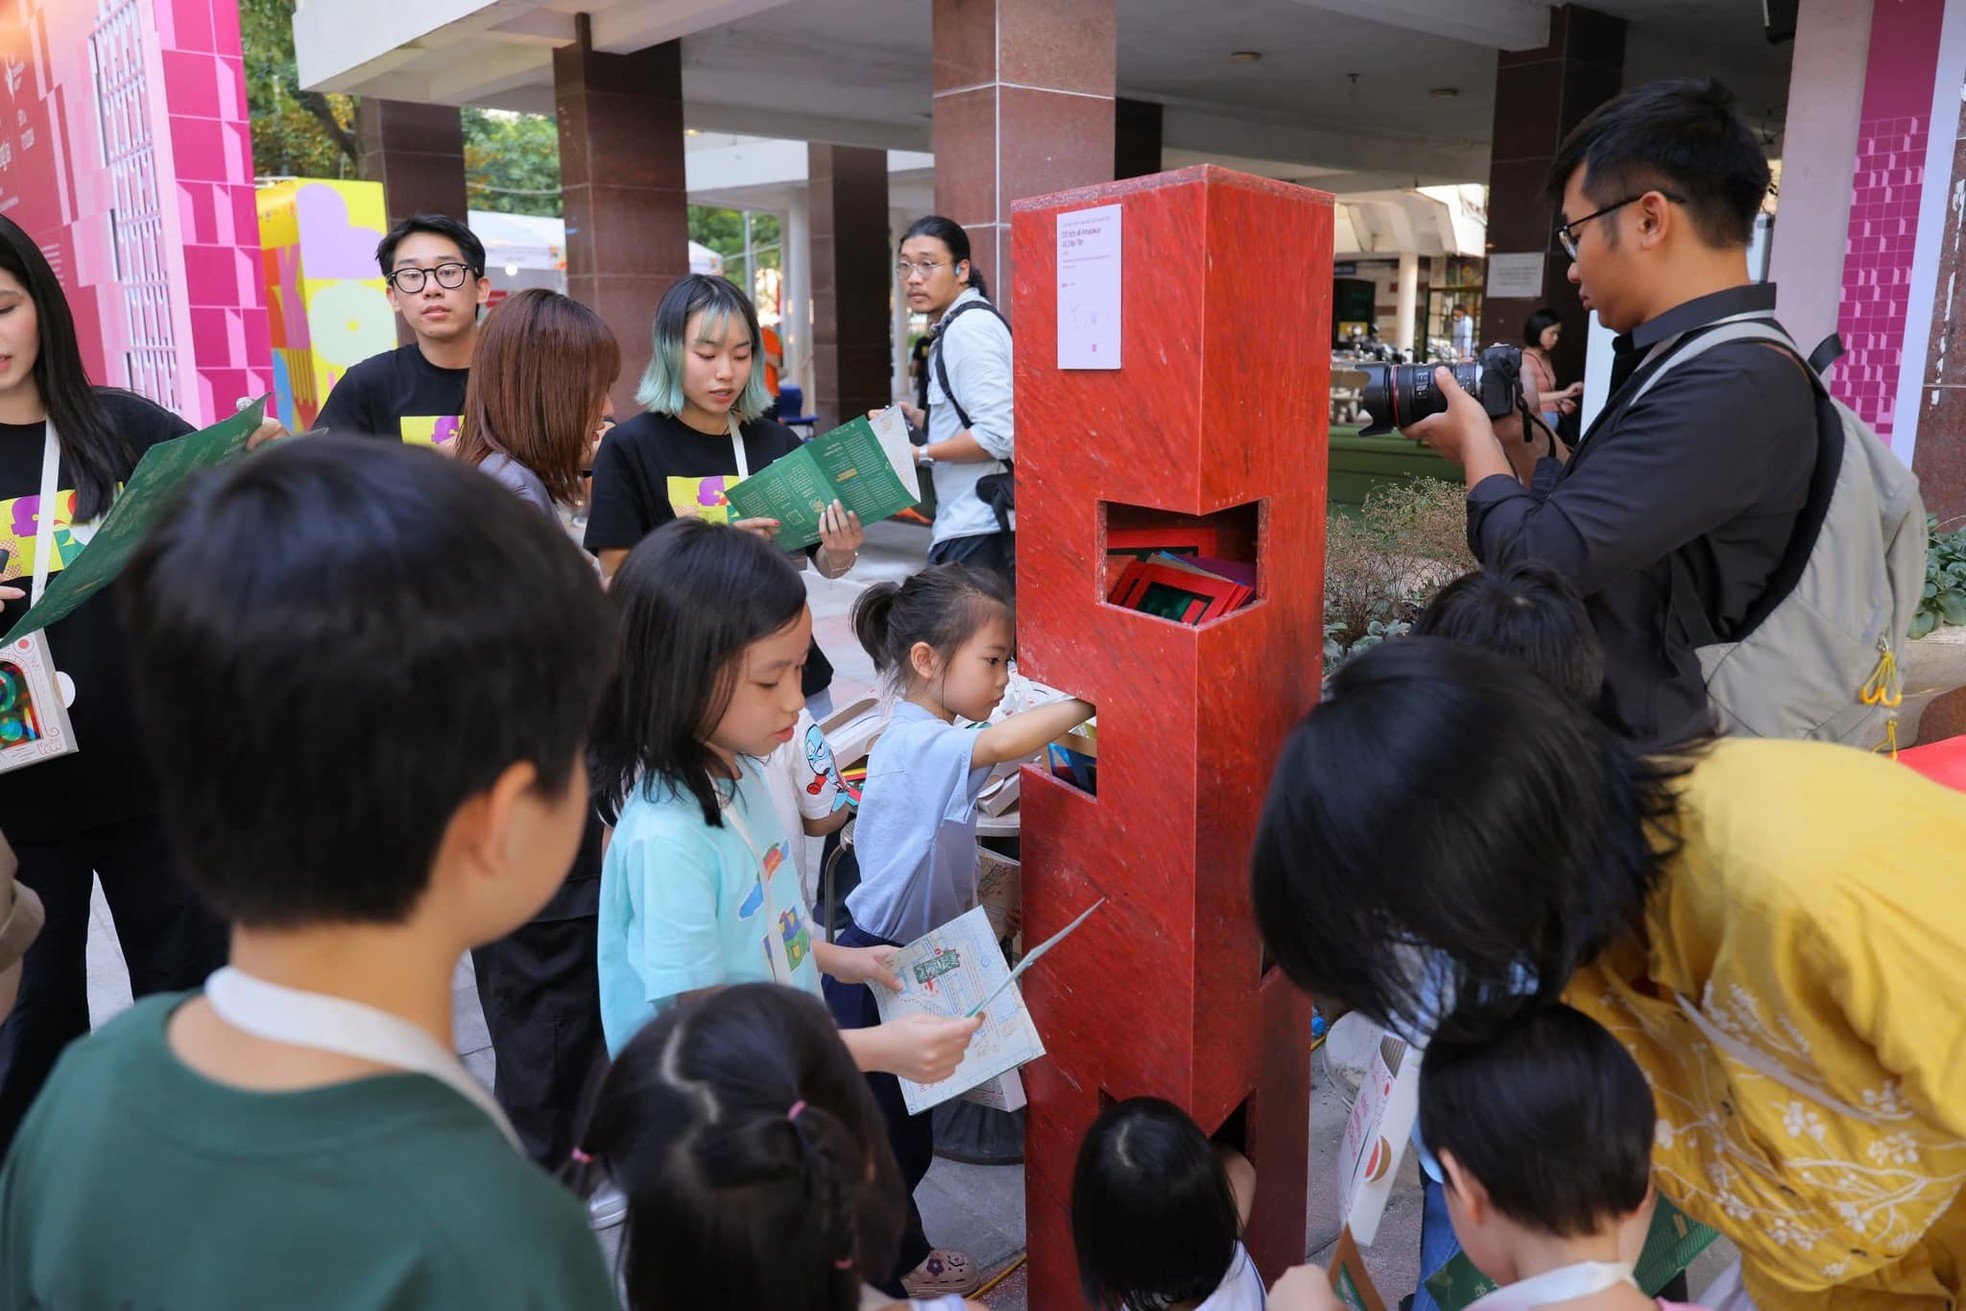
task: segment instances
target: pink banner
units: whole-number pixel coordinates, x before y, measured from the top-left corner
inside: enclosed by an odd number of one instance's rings
[[[86,366],[96,382],[128,387],[203,425],[231,412],[237,399],[270,389],[270,356],[236,0],[0,0],[0,212],[22,226],[44,249],[69,297]]]

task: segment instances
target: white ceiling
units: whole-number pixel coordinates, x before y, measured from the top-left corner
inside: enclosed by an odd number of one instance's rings
[[[1323,179],[1320,185],[1345,191],[1486,179],[1499,47],[1542,40],[1541,6],[1512,0],[1118,0],[1118,92],[1162,104],[1168,163],[1229,156],[1271,175]],[[685,121],[703,130],[926,150],[931,139],[931,5],[925,0],[714,0],[656,6],[638,0],[440,0],[457,19],[315,83],[365,93],[551,112],[551,48],[570,38],[574,9],[592,11],[596,46],[627,50],[670,35],[648,25],[690,8],[723,21],[683,36]],[[1749,116],[1778,133],[1786,98],[1790,46],[1769,47],[1762,38],[1760,0],[1594,0],[1594,8],[1628,19],[1627,85],[1671,75],[1718,75],[1735,87]],[[309,10],[337,0],[306,0],[296,24],[306,78]],[[1236,50],[1260,51],[1259,63],[1230,63]],[[1439,35],[1429,15],[1456,35]]]

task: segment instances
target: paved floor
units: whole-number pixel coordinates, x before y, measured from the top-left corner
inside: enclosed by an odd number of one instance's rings
[[[1023,1249],[1024,1199],[1022,1166],[980,1167],[938,1159],[917,1194],[931,1240],[970,1252],[987,1271],[998,1272],[1016,1261]],[[920,567],[927,549],[927,530],[890,522],[875,526],[851,580],[828,581],[807,573],[817,638],[835,667],[834,702],[842,706],[875,688],[872,663],[853,639],[847,611],[863,587],[878,580],[902,578]],[[1337,1236],[1336,1155],[1348,1109],[1320,1054],[1314,1060],[1308,1256],[1324,1260]],[[1421,1195],[1409,1160],[1365,1263],[1391,1306],[1413,1289],[1417,1275]],[[98,888],[92,914],[88,953],[92,1018],[98,1023],[131,1003],[127,977],[112,923]],[[456,1048],[474,1074],[489,1085],[492,1075],[492,1053],[469,962],[460,961],[456,977]],[[1002,1281],[986,1299],[994,1311],[1025,1311],[1027,1305],[1021,1269]],[[620,1239],[618,1230],[599,1235],[603,1247],[612,1257]],[[1719,1264],[1711,1256],[1695,1269],[1694,1289],[1704,1286],[1703,1271]]]

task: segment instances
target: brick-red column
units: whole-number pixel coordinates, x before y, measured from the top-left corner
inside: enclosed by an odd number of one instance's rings
[[[673,41],[626,55],[597,54],[589,45],[586,15],[579,16],[579,40],[554,51],[554,72],[564,210],[569,294],[596,310],[611,327],[622,349],[623,368],[612,395],[622,418],[637,411],[634,393],[650,356],[653,313],[667,289],[690,270],[679,42]]]
[[[1558,311],[1565,328],[1554,356],[1557,378],[1564,383],[1582,379],[1588,319],[1575,288],[1567,280],[1568,260],[1551,237],[1558,210],[1544,196],[1545,178],[1560,142],[1588,113],[1620,91],[1624,58],[1625,22],[1579,5],[1561,5],[1551,9],[1550,42],[1543,49],[1501,53],[1498,60],[1486,240],[1489,254],[1545,252],[1544,288],[1537,298],[1484,299],[1477,347],[1498,341],[1521,345],[1524,322],[1537,307],[1546,305]]]
[[[391,226],[416,213],[439,213],[464,221],[468,210],[460,110],[453,106],[404,102],[364,96],[357,103],[357,129],[362,177],[383,185],[386,219]],[[398,316],[396,325],[399,342],[407,345],[414,337],[406,321]]]
[[[1051,0],[935,0],[933,11],[935,202],[938,212],[964,225],[995,302],[1009,313],[1011,286],[1009,225],[1012,201],[1114,178],[1116,31],[1115,0],[1076,0],[1068,5]]]
[[[1329,359],[1319,354],[1292,368],[1249,370],[1274,322],[1291,322],[1311,342],[1329,337],[1333,203],[1327,194],[1205,166],[1022,202],[1016,207],[1019,650],[1027,674],[1098,705],[1100,765],[1096,798],[1031,767],[1023,773],[1022,828],[1026,941],[1041,941],[1103,896],[1108,905],[1022,982],[1049,1057],[1028,1066],[1027,1220],[1033,1308],[1079,1306],[1068,1198],[1077,1144],[1104,1100],[1156,1094],[1182,1105],[1211,1134],[1237,1117],[1259,1181],[1248,1239],[1268,1279],[1305,1257],[1310,1002],[1273,968],[1265,970],[1250,900],[1248,862],[1268,777],[1287,733],[1314,701],[1319,683]],[[1110,526],[1170,525],[1209,515],[1225,521],[1224,552],[1258,563],[1259,596],[1249,607],[1196,628],[1104,603],[1114,572],[1104,552]],[[1059,213],[1110,204],[1122,207],[1122,369],[1065,372],[1057,369],[1056,222]],[[1293,250],[1293,260],[1220,259],[1220,251]],[[1237,435],[1225,440],[1219,418],[1237,413]]]
[[[895,254],[889,232],[887,151],[812,143],[808,147],[814,409],[821,431],[893,400],[890,337]]]

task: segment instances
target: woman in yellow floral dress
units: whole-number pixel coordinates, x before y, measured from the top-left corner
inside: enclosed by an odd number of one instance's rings
[[[1495,1010],[1563,997],[1616,1032],[1649,1074],[1659,1109],[1654,1177],[1661,1192],[1741,1248],[1745,1286],[1759,1308],[1949,1308],[1961,1299],[1966,1230],[1966,798],[1879,757],[1825,744],[1727,739],[1666,759],[1646,759],[1529,674],[1489,653],[1428,638],[1404,638],[1354,659],[1288,743],[1276,774],[1253,862],[1255,909],[1272,953],[1298,983],[1405,1032],[1478,1028]]]

